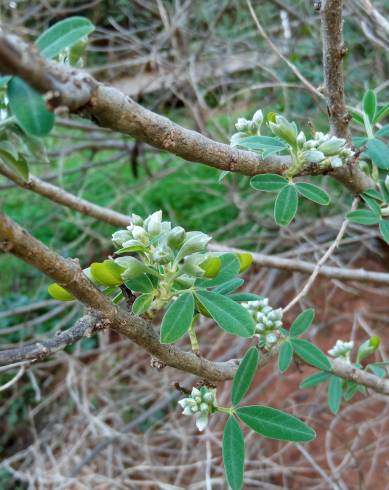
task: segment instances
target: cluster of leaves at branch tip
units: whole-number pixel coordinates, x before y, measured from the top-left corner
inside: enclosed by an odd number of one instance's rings
[[[254,320],[240,303],[243,301],[261,299],[258,295],[247,293],[234,293],[245,281],[238,276],[249,268],[252,263],[252,256],[248,253],[217,253],[206,250],[211,237],[199,231],[187,231],[179,226],[172,226],[171,221],[163,221],[161,211],[157,211],[143,220],[140,216],[134,214],[130,217],[131,223],[127,228],[115,232],[112,237],[113,244],[116,249],[112,257],[101,262],[92,263],[84,272],[90,280],[118,305],[126,299],[126,290],[131,292],[136,298],[132,305],[132,313],[153,318],[158,310],[165,309],[160,332],[161,343],[168,344],[175,342],[188,333],[194,351],[199,352],[199,346],[195,331],[196,320],[202,315],[213,318],[219,327],[231,334],[251,338],[255,332]],[[74,299],[73,295],[59,284],[51,284],[48,291],[54,298],[65,301]]]
[[[358,393],[366,394],[366,388],[353,381],[343,379],[326,371],[320,371],[308,377],[300,384],[300,389],[311,388],[323,383],[328,383],[327,390],[327,399],[328,407],[334,415],[339,412],[342,400],[349,401]],[[344,363],[351,365],[359,369],[363,369],[369,371],[382,378],[386,375],[386,371],[385,367],[389,364],[387,361],[367,364],[363,367],[362,362],[376,352],[380,345],[381,341],[378,336],[373,336],[360,344],[356,356],[355,361],[352,360],[352,352],[355,346],[354,341],[345,341],[338,339],[333,347],[328,350],[328,354],[334,358],[339,359]]]
[[[35,91],[32,87],[19,77],[3,76],[0,81],[0,160],[28,182],[29,177],[29,165],[38,159],[47,162],[47,158],[41,138],[47,136],[53,128],[55,119],[54,113],[47,109],[43,96]],[[42,56],[71,66],[82,67],[88,42],[88,36],[94,29],[94,25],[85,17],[70,17],[56,23],[36,39],[35,44]]]

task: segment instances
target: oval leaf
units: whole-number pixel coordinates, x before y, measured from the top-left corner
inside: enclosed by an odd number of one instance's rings
[[[240,269],[240,263],[239,259],[237,255],[233,253],[227,253],[220,256],[221,261],[221,265],[220,270],[216,277],[212,279],[200,279],[196,281],[196,285],[207,288],[217,286],[222,284],[226,282],[235,277],[239,273]]]
[[[7,94],[9,101],[9,105],[13,114],[16,118],[18,124],[26,133],[39,137],[46,136],[52,129],[54,122],[54,114],[48,111],[43,97],[21,79],[17,77],[12,77],[7,87]]]
[[[258,351],[254,346],[248,350],[240,363],[237,371],[234,377],[232,388],[232,404],[236,405],[240,402],[247,392],[251,384],[256,372],[259,360],[259,355]]]
[[[42,55],[48,58],[54,58],[65,49],[75,44],[85,36],[91,33],[94,29],[94,25],[85,17],[70,17],[58,22],[52,26],[40,36],[35,42]]]
[[[293,348],[290,342],[284,342],[281,346],[279,351],[278,358],[278,367],[281,373],[284,373],[289,367],[292,361],[293,357]]]
[[[294,337],[298,336],[304,333],[311,325],[313,321],[315,314],[315,309],[309,308],[300,313],[294,321],[290,329],[290,336]]]
[[[362,103],[363,109],[364,111],[368,116],[370,122],[373,122],[375,117],[377,105],[377,101],[375,92],[370,89],[365,92]]]
[[[28,181],[29,175],[29,168],[27,163],[23,156],[19,155],[14,147],[10,142],[6,141],[0,141],[0,159],[7,165],[18,172],[25,181]]]
[[[298,197],[295,185],[291,184],[283,188],[279,193],[276,199],[274,210],[274,215],[276,223],[281,226],[285,226],[289,224],[293,219],[297,211],[298,203]]]
[[[366,154],[373,162],[378,168],[383,169],[389,169],[389,147],[382,141],[378,139],[374,138],[368,140]]]
[[[299,387],[302,389],[305,389],[314,387],[326,381],[330,378],[331,374],[326,372],[320,372],[312,375],[303,380]]]
[[[257,190],[268,192],[277,192],[284,188],[288,183],[287,179],[279,175],[275,174],[263,174],[261,175],[257,175],[252,178],[250,182],[251,187]]]
[[[342,379],[336,376],[331,376],[328,386],[328,405],[332,413],[336,414],[339,410],[341,402],[342,392]]]
[[[222,284],[214,289],[214,292],[225,295],[237,289],[243,285],[244,281],[244,280],[240,278],[236,278],[228,281]]]
[[[381,220],[379,224],[379,228],[382,236],[386,243],[389,244],[389,221],[385,220]]]
[[[304,339],[298,339],[292,338],[291,342],[295,351],[300,358],[307,363],[322,370],[326,371],[331,369],[331,365],[328,359],[321,351],[321,350],[311,343]]]
[[[149,308],[154,298],[153,294],[148,293],[144,293],[137,297],[132,306],[132,313],[135,315],[140,315],[146,312]]]
[[[284,440],[295,442],[305,442],[313,440],[316,436],[315,431],[299,419],[282,411],[270,407],[262,406],[249,406],[238,408],[236,412],[240,419],[249,427],[256,432],[271,439]]]
[[[98,283],[103,285],[110,286],[117,286],[123,283],[121,275],[124,269],[111,260],[106,260],[102,263],[92,263],[90,266],[90,271],[94,280]]]
[[[354,223],[366,225],[374,225],[380,222],[380,216],[370,210],[361,209],[361,210],[352,211],[346,214],[346,218],[350,221]]]
[[[265,297],[251,293],[241,292],[243,293],[237,293],[229,295],[229,299],[230,298],[237,302],[244,302],[261,300]]]
[[[48,286],[48,292],[50,296],[57,300],[62,301],[71,301],[75,299],[75,297],[65,289],[58,284],[57,283],[53,283]]]
[[[191,293],[185,293],[177,297],[179,298],[170,305],[163,318],[160,333],[160,340],[162,344],[170,344],[181,338],[188,330],[191,325],[194,312],[194,299]]]
[[[226,296],[221,295],[217,293],[206,291],[197,291],[196,296],[198,300],[221,328],[231,334],[247,338],[253,336],[255,326],[252,318],[248,311],[236,302]]]
[[[137,292],[147,293],[152,291],[154,288],[153,284],[150,278],[147,274],[142,274],[134,279],[130,280],[125,283],[128,288],[132,291]]]
[[[226,475],[227,481],[232,490],[239,490],[243,487],[244,471],[245,444],[243,434],[235,417],[230,416],[224,428],[223,435],[222,449],[223,463]]]
[[[312,201],[321,205],[328,205],[330,202],[330,198],[326,191],[315,185],[308,183],[296,183],[296,187],[299,194],[308,199]]]

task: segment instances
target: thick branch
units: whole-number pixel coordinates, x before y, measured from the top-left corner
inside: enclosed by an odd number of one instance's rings
[[[4,74],[18,75],[47,97],[49,107],[53,109],[60,106],[65,106],[72,112],[91,118],[101,126],[130,135],[157,148],[174,154],[188,161],[202,163],[212,167],[248,175],[263,173],[285,173],[290,163],[290,158],[278,156],[263,159],[257,154],[232,148],[228,145],[216,142],[196,132],[182,127],[159,115],[144,108],[116,89],[101,84],[85,73],[40,57],[36,50],[15,36],[0,33],[0,71]],[[374,186],[373,182],[354,165],[352,170],[340,172],[335,176],[353,191],[358,192]],[[308,164],[301,174],[317,174],[323,171]],[[348,175],[352,172],[352,178]]]

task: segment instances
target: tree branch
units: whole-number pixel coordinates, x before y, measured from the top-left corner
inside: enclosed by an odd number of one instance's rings
[[[174,154],[188,161],[202,163],[215,168],[248,175],[264,173],[284,173],[291,162],[290,157],[275,156],[264,159],[252,152],[235,149],[225,144],[214,141],[196,132],[182,127],[166,118],[144,108],[116,89],[100,84],[88,74],[40,57],[36,49],[16,36],[0,33],[0,73],[18,75],[40,92],[45,94],[49,108],[66,107],[71,112],[76,112],[85,117],[90,117],[99,125],[132,136],[157,148]],[[360,192],[375,185],[358,167],[354,161],[348,165],[346,170],[332,174],[354,192]],[[309,164],[305,166],[300,175],[312,175],[322,173],[322,170]]]

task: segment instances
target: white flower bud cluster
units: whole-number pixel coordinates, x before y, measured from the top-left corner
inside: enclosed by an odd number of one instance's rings
[[[249,136],[260,135],[260,129],[264,118],[262,110],[257,110],[250,121],[244,118],[238,118],[235,127],[238,132],[232,135],[230,142],[231,146],[237,146],[241,140]]]
[[[281,331],[282,325],[282,317],[283,313],[281,308],[277,309],[273,309],[269,304],[268,298],[262,298],[264,299],[241,303],[242,306],[247,309],[252,316],[256,324],[255,335],[260,336],[260,346],[266,350],[271,350],[279,341],[283,335]]]
[[[345,139],[320,132],[316,132],[313,139],[306,140],[303,132],[300,132],[296,139],[301,152],[301,156],[305,162],[314,163],[319,163],[328,160],[332,168],[337,168],[342,166],[346,160],[353,156],[354,152],[347,146]]]
[[[341,358],[349,362],[350,362],[350,355],[352,350],[354,346],[354,342],[352,341],[348,341],[337,340],[335,346],[329,350],[328,349],[328,354],[336,358]]]
[[[214,389],[210,389],[204,386],[199,389],[195,388],[192,389],[190,397],[184,398],[178,402],[183,409],[183,415],[196,417],[196,425],[199,431],[203,431],[206,427],[208,423],[208,417],[214,410],[216,398],[216,393]]]

